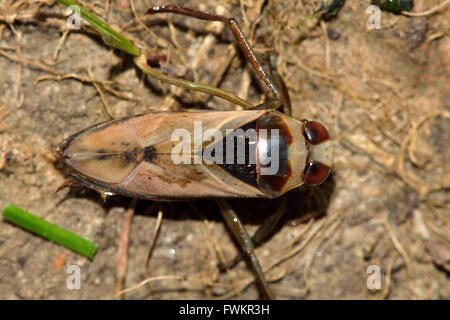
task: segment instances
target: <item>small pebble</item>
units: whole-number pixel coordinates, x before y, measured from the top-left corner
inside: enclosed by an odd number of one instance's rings
[[[335,41],[339,39],[341,35],[339,32],[331,28],[327,28],[327,35],[329,39]]]

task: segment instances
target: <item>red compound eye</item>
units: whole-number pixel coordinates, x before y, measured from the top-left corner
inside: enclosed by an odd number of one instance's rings
[[[316,121],[307,121],[304,125],[304,135],[306,139],[310,144],[315,145],[319,144],[325,141],[330,139],[329,133],[328,132],[326,128],[320,123]]]
[[[310,162],[309,162],[305,171],[304,178],[304,183],[307,185],[311,186],[318,185],[324,182],[327,178],[331,170],[331,168],[326,165],[321,163],[317,161],[312,161]]]

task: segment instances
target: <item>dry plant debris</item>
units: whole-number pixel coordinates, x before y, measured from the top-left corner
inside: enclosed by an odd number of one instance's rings
[[[294,117],[318,119],[331,129],[335,145],[335,169],[331,181],[317,190],[297,190],[288,195],[288,211],[277,233],[256,251],[278,298],[446,299],[450,297],[448,271],[450,244],[450,119],[449,0],[415,1],[414,11],[398,15],[382,12],[380,30],[368,30],[366,9],[371,1],[347,1],[336,19],[324,22],[313,18],[300,28],[294,27],[317,8],[321,1],[267,1],[224,1],[208,0],[199,5],[193,0],[183,5],[236,17],[259,55],[277,54],[277,69],[290,89]],[[64,178],[51,156],[51,147],[68,135],[100,121],[146,112],[178,109],[185,107],[231,110],[236,107],[219,99],[191,93],[145,78],[129,66],[127,59],[98,42],[88,26],[82,32],[66,30],[64,10],[52,1],[4,1],[0,5],[0,86],[0,207],[12,202],[85,234],[101,244],[94,262],[88,262],[5,223],[0,230],[0,298],[152,298],[258,298],[253,276],[242,262],[225,273],[218,272],[217,261],[230,259],[237,251],[224,228],[214,204],[209,202],[164,204],[156,213],[151,204],[139,202],[130,227],[126,272],[121,265],[119,284],[116,288],[117,251],[128,199],[109,200],[104,204],[94,192],[77,190],[50,196]],[[160,66],[165,72],[221,87],[256,102],[264,100],[264,96],[222,26],[173,16],[147,17],[143,14],[150,5],[149,1],[81,2],[138,44],[146,44],[154,50],[151,55],[164,59]],[[273,202],[259,200],[232,202],[252,231],[277,207]],[[83,291],[71,292],[65,288],[65,269],[51,267],[61,254],[66,254],[64,265],[77,264],[86,275]],[[372,291],[365,287],[369,265],[381,266],[382,288]],[[155,6],[166,1],[151,1]]]

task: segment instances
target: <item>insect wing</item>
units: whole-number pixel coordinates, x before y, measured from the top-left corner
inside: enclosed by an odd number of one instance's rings
[[[207,164],[202,160],[203,150],[216,140],[204,141],[205,135],[211,128],[225,137],[228,129],[240,128],[260,117],[265,111],[237,111],[235,112],[175,112],[146,114],[95,126],[71,137],[60,150],[64,162],[71,170],[71,175],[80,181],[104,191],[146,199],[162,199],[208,197],[256,197],[265,196],[257,188],[228,173],[223,167],[214,163]],[[182,142],[190,148],[187,154],[184,148],[180,159],[180,149],[178,145]],[[189,140],[178,133],[189,134]]]

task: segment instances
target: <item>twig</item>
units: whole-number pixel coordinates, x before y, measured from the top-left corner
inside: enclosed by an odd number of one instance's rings
[[[395,256],[391,258],[387,267],[385,283],[382,294],[381,295],[381,299],[385,300],[388,296],[389,294],[391,281],[392,271],[396,256],[395,258]]]
[[[10,54],[5,51],[1,49],[0,50],[0,55],[2,55],[13,61],[14,61],[18,63],[22,63],[30,65],[38,68],[48,72],[55,75],[58,75],[58,71],[38,62],[36,62],[32,60],[21,57],[20,58]]]
[[[319,237],[318,244],[310,250],[311,254],[310,258],[306,264],[304,271],[304,277],[306,285],[305,284],[305,289],[309,290],[309,271],[312,265],[317,252],[324,241],[331,236],[340,225],[342,221],[342,217],[340,215],[339,218],[335,220],[333,218],[332,221],[320,232],[324,234],[323,237]]]
[[[115,289],[115,296],[120,296],[120,294],[123,290],[127,266],[128,256],[128,248],[131,225],[132,219],[134,215],[137,199],[133,199],[125,215],[124,224],[120,240],[118,251],[117,274],[116,284]]]
[[[146,257],[144,265],[144,272],[146,272],[148,267],[149,260],[150,260],[157,237],[160,229],[163,216],[162,206],[160,203],[159,206],[157,218],[153,231],[152,237],[147,250]]]
[[[331,62],[330,52],[330,48],[329,41],[327,33],[327,27],[326,23],[322,20],[321,19],[320,24],[323,34],[325,49],[325,66],[326,70],[330,70]]]
[[[57,59],[58,54],[61,47],[68,35],[70,31],[70,30],[68,27],[64,32],[57,46],[53,55],[53,60],[56,61]]]
[[[184,280],[185,278],[180,276],[170,275],[167,275],[163,276],[159,276],[151,277],[146,279],[134,286],[117,292],[111,297],[114,298],[118,298],[124,294],[135,290],[151,282],[163,280],[170,279]]]
[[[211,230],[211,226],[209,222],[207,220],[194,205],[190,200],[189,202],[190,206],[198,216],[202,218],[202,219],[205,223],[209,237],[217,255],[221,263],[225,265],[228,264],[225,262],[227,262],[224,254],[223,251],[215,239]],[[241,291],[242,291],[236,283],[233,276],[232,276],[230,271],[227,267],[226,272],[228,277],[229,277],[231,284],[233,296],[236,295],[241,298]]]
[[[383,222],[387,232],[394,246],[402,257],[405,262],[407,268],[408,276],[412,278],[412,272],[410,259],[408,255],[401,245],[398,239],[393,231],[391,226],[388,220],[387,214],[388,213],[384,212],[383,217]]]
[[[100,86],[97,82],[92,82],[93,85],[99,94],[100,97],[102,102],[103,109],[106,114],[109,118],[109,120],[111,120],[115,119],[115,118],[110,111],[108,103]],[[93,78],[93,75],[89,67],[87,70],[90,77]]]

